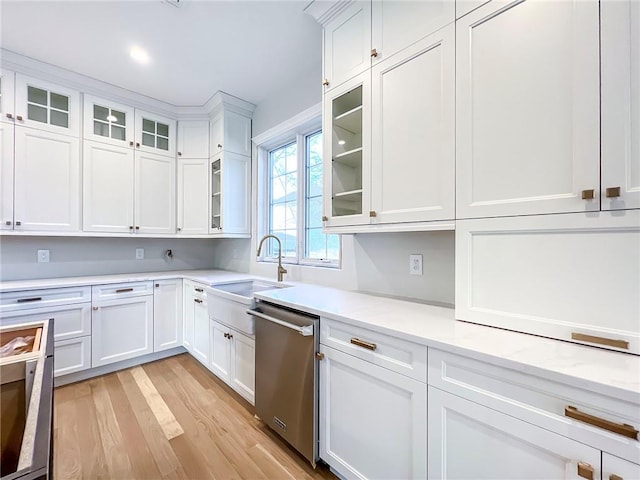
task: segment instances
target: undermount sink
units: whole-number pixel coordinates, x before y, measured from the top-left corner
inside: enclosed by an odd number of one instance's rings
[[[288,287],[290,285],[272,284],[267,282],[255,280],[244,280],[242,281],[212,285],[212,288],[218,290],[250,299],[253,299],[254,293],[262,291]]]

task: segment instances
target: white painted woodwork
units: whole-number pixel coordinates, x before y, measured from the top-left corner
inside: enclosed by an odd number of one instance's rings
[[[206,296],[203,298],[193,298],[193,329],[194,331],[192,347],[192,355],[205,366],[209,364],[210,347],[209,344],[210,329],[206,300]]]
[[[324,25],[324,54],[323,58],[324,78],[330,83],[325,87],[325,91],[331,90],[368,69],[371,64],[371,1],[356,1],[334,18]]]
[[[250,337],[231,329],[230,333],[232,336],[231,340],[230,365],[230,386],[253,405],[255,398],[255,340]]]
[[[168,280],[156,280],[154,283],[153,298],[154,314],[154,352],[165,350],[183,345],[183,283],[181,279],[172,279]]]
[[[175,158],[176,154],[176,127],[177,123],[175,120],[152,113],[136,109],[135,112],[135,127],[134,131],[136,151],[153,154],[156,154]],[[155,122],[159,122],[168,126],[168,149],[166,150],[145,145],[142,143],[143,129],[143,119],[147,119]]]
[[[368,71],[325,94],[323,104],[323,131],[328,133],[323,136],[323,195],[324,215],[328,217],[323,227],[336,227],[340,226],[370,224],[369,214],[371,203],[371,85],[370,71]],[[336,106],[340,103],[339,98],[347,95],[360,87],[362,88],[362,108],[348,115],[355,117],[345,128],[334,126],[335,118],[343,116],[344,112],[336,112]],[[358,195],[345,196],[344,192],[359,190],[363,191]],[[356,151],[359,147],[362,150],[353,155],[346,152]],[[341,140],[346,143],[340,145]]]
[[[489,2],[491,0],[455,0],[455,15],[456,19],[458,19],[474,10],[479,7]]]
[[[603,210],[614,210],[640,207],[640,3],[634,0],[604,1],[600,3],[601,19],[601,69],[602,83],[601,90],[602,126],[602,174],[601,197]],[[605,192],[608,187],[620,187],[621,197],[607,198]]]
[[[12,311],[28,310],[33,308],[50,307],[80,303],[91,302],[91,286],[77,286],[73,287],[49,288],[28,290],[0,292],[0,311],[3,315],[7,312]]]
[[[177,154],[179,158],[188,159],[207,159],[209,156],[209,120],[179,120],[177,127]]]
[[[135,139],[134,128],[134,108],[126,105],[120,104],[108,99],[100,98],[86,94],[83,94],[83,136],[84,140],[110,144],[119,147],[133,148]],[[94,128],[94,106],[97,106],[115,110],[125,114],[125,123],[124,127],[125,135],[124,139],[111,138],[113,136],[105,136],[96,134]]]
[[[210,202],[209,191],[209,158],[179,158],[177,162],[178,166],[177,181],[177,233],[183,235],[207,234],[209,230],[209,206]]]
[[[419,344],[400,339],[363,328],[326,318],[322,318],[320,325],[320,343],[326,345],[398,373],[415,379],[421,382],[426,382],[427,376],[427,347]],[[375,350],[370,350],[352,343],[352,339],[366,342],[375,345]]]
[[[594,479],[600,479],[600,451],[579,442],[462,398],[429,386],[428,421],[429,469],[427,478],[450,479],[544,479],[578,479],[577,462],[587,462],[594,470]]]
[[[213,373],[228,384],[231,379],[231,342],[226,335],[230,334],[231,329],[213,320],[210,321],[211,354],[209,367]]]
[[[372,195],[371,209],[378,215],[371,222],[377,224],[451,219],[455,218],[455,121],[454,116],[455,94],[455,30],[453,23],[412,45],[386,61],[372,67],[371,131]],[[438,2],[400,2],[400,4],[430,5]],[[382,2],[382,5],[392,5],[396,2]],[[453,8],[453,2],[441,2],[448,4]]]
[[[216,155],[223,151],[251,157],[251,118],[227,109],[226,108],[214,117],[211,123],[210,145],[211,155]]]
[[[127,297],[111,300],[94,301],[92,315],[92,368],[124,360],[153,352],[153,295],[133,297]]]
[[[479,323],[571,341],[572,332],[629,342],[629,348],[619,350],[640,354],[640,259],[640,210],[630,210],[614,213],[553,215],[456,221],[456,319]]]
[[[194,298],[195,300],[194,284],[187,280],[183,280],[183,345],[190,353],[193,351],[194,331]]]
[[[320,351],[325,355],[320,364],[320,457],[325,461],[340,475],[346,478],[425,478],[427,474],[427,385],[321,344]]]
[[[209,294],[207,303],[209,311],[209,316],[216,321],[246,335],[253,336],[255,333],[255,325],[254,318],[246,313],[248,304],[242,303],[237,301],[224,298],[217,294]]]
[[[134,198],[134,207],[135,229],[136,233],[171,234],[175,233],[176,229],[175,202],[175,158],[159,154],[136,151],[134,166],[135,189]]]
[[[15,128],[14,211],[15,230],[76,232],[80,230],[81,201],[80,192],[81,179],[79,141],[77,137],[55,133],[47,129],[33,129],[20,126]]]
[[[6,122],[13,123],[15,116],[15,73],[9,70],[0,68],[0,122]],[[8,113],[12,118],[7,117]]]
[[[56,341],[54,343],[54,377],[57,377],[84,370],[91,368],[91,354],[92,336],[79,337]]]
[[[134,151],[126,147],[117,147],[112,145],[84,140],[83,153],[83,230],[91,232],[107,232],[118,233],[133,232],[134,220]]]
[[[59,134],[72,136],[78,138],[80,137],[80,94],[78,91],[65,87],[56,84],[17,73],[15,77],[15,109],[16,125],[24,126]],[[64,127],[28,119],[28,87],[30,86],[45,90],[52,93],[62,95],[68,97],[68,126]],[[22,121],[17,119],[18,115],[22,117]]]
[[[220,191],[220,209],[221,215],[219,219],[221,228],[214,228],[211,224],[209,234],[221,233],[226,234],[249,234],[251,230],[250,201],[251,195],[251,157],[224,151],[217,156],[211,158],[211,163],[219,159],[221,165],[220,180],[221,184]],[[212,185],[211,188],[212,196],[215,192]],[[217,201],[212,197],[212,202]]]
[[[617,478],[621,478],[624,480],[635,480],[640,479],[640,464],[630,462],[603,452],[602,455],[602,480],[617,480]],[[640,457],[638,459],[640,462]]]
[[[9,312],[3,312],[1,319],[3,324],[8,322],[13,323],[25,323],[33,321],[41,321],[44,319],[54,319],[54,339],[56,342],[78,337],[91,335],[91,303],[79,303],[77,304],[45,307],[20,310],[16,310]]]
[[[373,0],[371,13],[372,23],[372,48],[376,50],[376,56],[372,57],[372,66],[382,62],[406,47],[411,45],[431,33],[453,22],[455,11],[455,2],[448,0],[415,1],[409,0]]]
[[[557,2],[534,0],[516,2],[493,1],[468,14],[456,23],[456,96],[457,218],[572,212],[599,210],[600,143],[599,124],[599,15],[597,2],[576,0]],[[581,191],[595,189],[595,200],[582,200]]]
[[[138,296],[153,295],[153,281],[141,281],[139,282],[116,283],[112,284],[96,285],[91,286],[92,292],[92,302],[98,301],[114,299],[126,297]]]
[[[10,123],[0,121],[0,190],[0,229],[5,230],[13,230],[14,226],[14,129],[14,125]],[[4,93],[2,101],[4,102]],[[4,76],[2,80],[4,83]]]
[[[626,437],[566,416],[565,409],[572,406],[583,412],[613,423],[640,426],[640,411],[636,403],[630,402],[608,394],[599,393],[590,388],[583,388],[562,380],[558,381],[546,376],[539,376],[521,369],[506,368],[430,347],[429,352],[429,385],[487,407],[541,428],[557,433],[603,451],[611,452],[623,458],[640,459],[640,444]],[[593,375],[597,375],[597,366],[592,366]]]

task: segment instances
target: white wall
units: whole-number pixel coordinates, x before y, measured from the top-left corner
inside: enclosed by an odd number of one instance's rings
[[[43,237],[17,237],[3,236],[0,240],[0,281],[12,280],[90,275],[206,268],[214,268],[214,240],[200,239],[140,239],[118,238]],[[50,263],[37,263],[37,249],[50,249]],[[145,260],[135,260],[135,250],[138,246],[144,248]],[[167,259],[163,253],[170,248],[173,253],[173,260]]]

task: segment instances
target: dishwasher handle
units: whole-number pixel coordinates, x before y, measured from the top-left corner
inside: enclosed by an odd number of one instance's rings
[[[258,317],[277,324],[296,331],[303,336],[313,336],[313,325],[299,326],[276,318],[265,314],[259,311],[251,309],[246,310],[247,314]]]

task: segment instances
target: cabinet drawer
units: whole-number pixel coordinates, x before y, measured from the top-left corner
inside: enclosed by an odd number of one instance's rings
[[[328,319],[322,318],[320,322],[320,339],[321,343],[388,369],[425,383],[427,378],[427,347],[362,328]]]
[[[3,313],[2,320],[2,324],[22,323],[53,318],[54,320],[54,340],[56,341],[89,335],[91,334],[91,303],[82,303],[65,306],[60,306],[45,308],[37,308]]]
[[[153,282],[151,281],[143,282],[125,283],[102,285],[96,285],[92,287],[92,298],[93,302],[103,300],[108,300],[120,298],[133,297],[153,294]]]
[[[588,421],[587,415],[599,418],[611,429],[615,425],[629,425],[640,429],[640,409],[638,404],[553,381],[434,349],[430,349],[428,356],[429,362],[428,381],[430,385],[563,435],[637,463],[640,458],[640,442],[635,438],[631,438],[568,416],[564,412]]]
[[[235,329],[247,335],[254,335],[255,331],[254,318],[246,313],[248,307],[238,302],[228,300],[212,295],[208,299],[207,304],[209,317],[220,323]]]
[[[87,286],[71,287],[49,289],[29,290],[8,292],[0,293],[0,313],[4,314],[4,312],[30,309],[60,305],[89,302],[91,301],[91,287]]]
[[[54,376],[56,377],[76,372],[87,369],[91,367],[91,336],[89,336],[57,341],[54,344]]]

